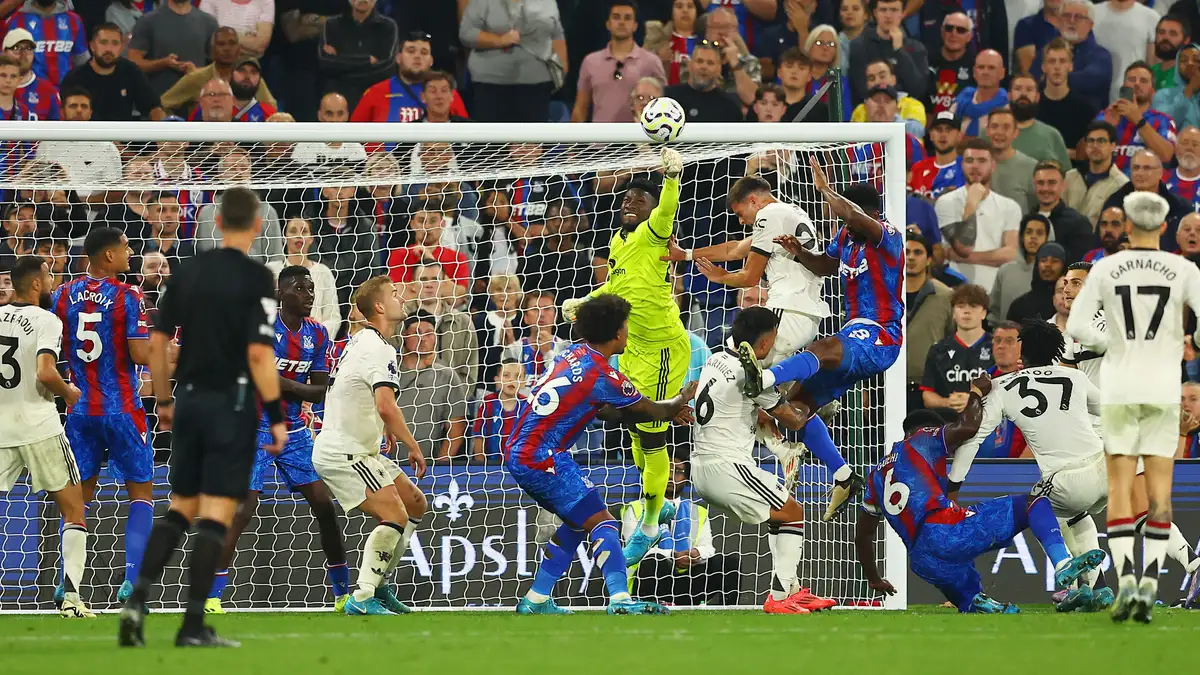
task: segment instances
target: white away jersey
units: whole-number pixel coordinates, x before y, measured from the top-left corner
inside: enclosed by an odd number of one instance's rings
[[[1073,304],[1067,326],[1068,335],[1087,347],[1104,351],[1100,372],[1103,383],[1102,400],[1103,404],[1135,404],[1178,405],[1181,397],[1181,366],[1183,350],[1183,306],[1200,307],[1200,271],[1194,263],[1179,255],[1155,250],[1129,249],[1103,258],[1095,263]],[[1093,325],[1093,318],[1103,308],[1107,325],[1102,332]]]
[[[37,356],[42,353],[49,353],[57,362],[61,346],[63,327],[61,320],[51,312],[35,306],[22,304],[11,304],[0,308],[0,411],[0,447],[13,447],[26,445],[62,434],[63,430],[52,393],[37,380]]]
[[[744,372],[737,355],[724,348],[707,359],[698,381],[698,393],[695,400],[695,428],[692,461],[715,459],[753,464],[753,450],[755,441],[756,408],[769,410],[781,402],[778,392],[770,388],[751,400],[744,395],[741,388]]]
[[[824,280],[814,274],[773,240],[781,235],[794,235],[806,249],[815,254],[820,254],[822,250],[815,226],[806,212],[800,207],[777,201],[759,209],[753,228],[751,250],[768,257],[765,274],[769,290],[767,307],[792,310],[820,318],[830,316],[828,305],[820,298]]]
[[[354,335],[347,344],[334,371],[330,376],[330,384],[325,401],[326,408],[321,432],[317,437],[313,452],[331,452],[337,454],[373,455],[379,452],[385,427],[375,407],[374,396],[375,390],[381,387],[389,387],[399,393],[399,379],[395,348],[383,339],[376,329],[369,327]]]
[[[1069,335],[1065,335],[1065,348],[1061,363],[1073,366],[1085,374],[1094,385],[1100,387],[1100,368],[1105,347],[1103,344],[1090,348],[1086,347]],[[1092,321],[1093,330],[1102,336],[1107,328],[1103,309],[1097,311]]]
[[[1094,429],[1092,415],[1099,411],[1100,391],[1081,370],[1058,365],[1017,370],[992,380],[992,388],[983,405],[983,419],[976,436],[959,447],[949,476],[952,481],[963,481],[980,445],[1005,417],[1012,420],[1021,431],[1043,475],[1048,476],[1062,468],[1104,452],[1102,441]]]

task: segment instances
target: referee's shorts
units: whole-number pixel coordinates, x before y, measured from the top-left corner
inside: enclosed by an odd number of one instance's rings
[[[191,498],[200,494],[241,499],[247,494],[256,455],[257,432],[259,412],[254,391],[248,381],[226,389],[203,389],[188,385],[181,385],[176,394],[172,451],[170,459],[169,482],[173,494]]]

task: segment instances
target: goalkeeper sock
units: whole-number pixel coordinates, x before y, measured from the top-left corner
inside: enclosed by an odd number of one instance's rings
[[[370,533],[365,543],[357,580],[357,589],[354,593],[355,600],[361,602],[365,601],[373,597],[376,589],[381,583],[395,554],[395,549],[403,534],[403,528],[394,522],[381,522]]]
[[[1122,518],[1107,521],[1107,539],[1112,558],[1112,564],[1118,575],[1118,586],[1124,586],[1127,580],[1136,581],[1136,576],[1134,564],[1134,545],[1135,527],[1133,518]]]
[[[138,577],[130,600],[132,604],[143,605],[147,602],[150,589],[161,577],[164,567],[190,525],[188,519],[180,513],[169,509],[164,516],[154,525],[149,536]]]
[[[401,559],[407,551],[413,534],[421,523],[421,519],[415,517],[409,516],[408,521],[405,526],[400,540],[396,546],[395,553],[388,569],[389,574],[397,567]]]
[[[626,563],[621,544],[618,525],[615,520],[605,520],[596,526],[590,533],[591,542],[591,556],[595,564],[600,567],[611,603],[630,600]]]
[[[640,471],[644,471],[646,459],[640,436],[636,430],[631,434],[632,448],[632,457],[636,468]]]
[[[216,570],[213,583],[207,598],[213,598],[220,599],[227,585],[229,569]]]
[[[1048,499],[1041,497],[1037,497],[1030,502],[1027,508],[1028,525],[1056,568],[1062,562],[1071,558],[1071,554],[1064,542],[1059,525]]]
[[[1100,547],[1097,528],[1095,522],[1090,514],[1085,514],[1083,518],[1069,526],[1063,533],[1065,535],[1069,532],[1074,544],[1070,547],[1072,552],[1080,555],[1089,551],[1099,549]],[[1100,577],[1100,571],[1098,567],[1085,574],[1084,579],[1088,586],[1095,587],[1096,583]]]
[[[199,518],[196,523],[196,534],[189,562],[187,600],[183,625],[181,632],[193,632],[203,629],[204,605],[213,586],[218,563],[222,553],[228,528],[222,523],[205,518]]]
[[[798,590],[799,586],[797,568],[803,552],[804,538],[804,522],[780,523],[768,522],[768,541],[771,554],[774,574],[770,591],[772,599],[783,600]]]
[[[804,437],[803,441],[811,454],[827,467],[832,474],[833,480],[839,482],[849,479],[852,474],[851,469],[834,444],[825,422],[818,416],[814,414],[803,427]]]
[[[820,363],[816,356],[810,351],[803,351],[787,358],[763,372],[762,377],[762,385],[764,390],[781,383],[794,382],[803,382],[811,377],[820,370]]]
[[[557,582],[569,569],[577,549],[583,538],[583,533],[562,524],[556,531],[544,549],[544,556],[531,587],[525,596],[530,602],[541,603],[552,597],[554,588]]]
[[[76,523],[67,523],[63,525],[62,544],[62,566],[64,570],[64,581],[66,593],[78,593],[82,587],[82,580],[86,564],[87,548],[87,531],[86,526]]]
[[[665,492],[669,478],[670,470],[670,459],[665,446],[654,449],[645,450],[645,468],[642,475],[643,495],[646,505],[641,524],[641,530],[643,534],[653,537],[659,532],[659,515],[665,500]]]
[[[133,500],[130,504],[125,530],[125,575],[124,580],[131,583],[137,579],[149,534],[153,525],[153,503],[145,500]]]
[[[1145,584],[1149,581],[1154,591],[1157,591],[1159,575],[1166,554],[1171,533],[1171,522],[1148,520],[1143,535],[1143,567],[1141,583]]]

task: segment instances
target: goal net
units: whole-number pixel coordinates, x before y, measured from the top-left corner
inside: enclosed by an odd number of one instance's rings
[[[189,256],[218,245],[213,204],[228,186],[250,186],[263,197],[264,231],[250,252],[275,270],[297,264],[309,267],[317,290],[312,314],[338,343],[356,327],[348,310],[352,290],[371,276],[389,274],[404,291],[410,320],[398,328],[402,410],[429,460],[429,474],[419,482],[431,508],[396,574],[399,598],[419,609],[511,608],[532,582],[542,546],[557,524],[512,482],[501,464],[511,389],[521,395],[572,337],[557,308],[568,298],[581,297],[606,278],[609,241],[617,227],[624,184],[658,167],[658,151],[634,125],[449,125],[0,123],[0,177],[5,253],[46,255],[58,283],[86,272],[81,243],[89,228],[108,224],[126,231],[134,254],[127,280],[142,287],[151,313],[170,272]],[[810,157],[825,167],[836,187],[867,179],[880,188],[890,222],[903,224],[905,158],[903,127],[891,124],[692,124],[674,146],[686,159],[675,235],[683,248],[711,245],[750,234],[724,204],[732,180],[759,172],[813,217],[826,244],[837,229],[812,186]],[[236,610],[321,610],[333,605],[316,528],[307,505],[271,468],[255,516],[240,539],[224,596],[225,607]],[[679,496],[689,503],[687,519],[673,529],[670,550],[697,548],[705,559],[686,574],[672,574],[668,563],[656,585],[639,572],[636,592],[680,605],[761,607],[772,577],[765,528],[746,526],[721,513],[704,514],[698,497],[683,483]],[[820,523],[830,479],[823,465],[805,463],[795,492],[810,517],[800,578],[813,592],[851,606],[905,607],[905,553],[898,539],[882,528],[877,546],[883,571],[901,592],[885,601],[870,593],[854,558],[854,511],[830,524]],[[24,483],[0,498],[0,611],[49,611],[60,565],[58,514],[53,502]],[[834,440],[855,468],[864,473],[899,436],[905,398],[903,355],[889,372],[848,392],[832,429]],[[111,610],[125,571],[124,527],[128,506],[123,485],[106,464],[88,511],[90,552],[83,596],[96,610]],[[708,282],[690,263],[678,263],[672,273],[684,323],[693,334],[695,355],[720,345],[739,305],[763,304],[770,289],[737,291]],[[572,451],[616,515],[639,497],[639,474],[632,465],[628,432],[596,422]],[[564,605],[603,605],[603,580],[582,546],[576,563],[555,591]],[[185,571],[175,556],[151,604],[167,610],[182,608]],[[156,515],[165,512],[170,434],[154,432]],[[347,518],[340,514],[352,570],[371,525],[357,512]],[[841,326],[846,306],[834,277],[824,290],[833,315],[820,329],[827,336]],[[690,451],[690,429],[674,428],[669,449],[680,459]],[[779,472],[774,455],[759,447],[761,466]],[[150,388],[140,390],[154,426]],[[319,429],[320,406],[305,415]]]

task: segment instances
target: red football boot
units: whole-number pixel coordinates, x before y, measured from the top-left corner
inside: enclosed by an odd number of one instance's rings
[[[808,588],[802,587],[795,593],[789,597],[790,601],[813,612],[829,609],[837,605],[837,601],[830,599],[822,598],[813,594]]]
[[[782,600],[777,600],[768,594],[768,597],[763,607],[764,612],[770,614],[809,614],[810,610],[795,603],[795,595],[790,596]]]

